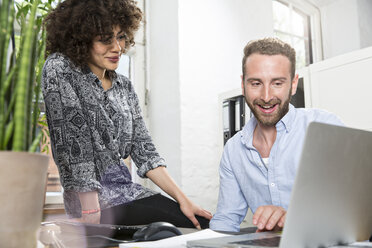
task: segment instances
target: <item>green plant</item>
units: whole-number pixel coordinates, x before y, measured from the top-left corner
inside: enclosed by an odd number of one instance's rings
[[[40,87],[42,68],[44,63],[45,43],[45,33],[42,27],[42,21],[43,17],[51,8],[53,0],[48,0],[46,3],[39,0],[30,0],[18,1],[15,3],[11,0],[2,0],[0,14],[0,60],[1,64],[0,71],[0,150],[28,151],[35,152],[39,146],[40,142],[46,140],[44,136],[49,134],[40,130],[39,125],[45,126],[45,118],[40,120],[40,109],[39,105],[41,88]],[[17,23],[20,28],[19,35],[15,34],[17,30],[13,29]]]

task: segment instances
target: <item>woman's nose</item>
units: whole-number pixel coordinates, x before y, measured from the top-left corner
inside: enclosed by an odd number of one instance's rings
[[[111,44],[112,46],[113,51],[121,53],[123,52],[123,48],[124,46],[117,37],[113,37],[112,40]]]
[[[113,43],[114,41],[114,46],[115,50],[117,50],[121,51],[122,49],[122,48],[119,41],[115,38],[114,37]]]

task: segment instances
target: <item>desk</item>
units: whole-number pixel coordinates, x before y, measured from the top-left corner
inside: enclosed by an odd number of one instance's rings
[[[114,247],[118,248],[119,246],[118,244],[109,246],[103,246],[98,243],[98,246],[89,246],[85,238],[86,236],[82,235],[81,231],[77,230],[74,232],[62,233],[60,227],[54,223],[50,223],[41,227],[39,233],[40,241],[43,241],[43,244],[45,244],[45,248],[50,248],[54,247],[63,248],[69,248],[80,247],[78,248],[87,247],[107,247],[114,248]],[[232,235],[241,234],[246,234],[255,232],[256,228],[254,227],[249,227],[247,228],[243,228],[239,233],[222,232],[220,233],[229,234],[234,234]],[[372,247],[372,243],[360,243],[349,246],[335,246],[332,248],[341,248],[354,247],[352,248],[361,247]],[[193,228],[178,228],[184,234],[189,234],[194,233],[199,231]],[[72,245],[71,244],[67,245],[63,242],[71,240],[72,239],[76,239],[77,242]],[[94,241],[90,243],[96,244]]]
[[[84,230],[80,228],[74,227],[70,227],[71,229],[66,231],[65,227],[60,225],[56,222],[46,222],[41,225],[38,232],[39,240],[46,248],[58,247],[59,248],[71,248],[98,247],[119,247],[119,245],[106,245],[107,243],[106,239],[100,238],[92,239],[88,240]],[[188,234],[199,231],[194,228],[179,228],[182,234]],[[131,240],[129,236],[127,240]],[[98,244],[95,246],[91,244]]]

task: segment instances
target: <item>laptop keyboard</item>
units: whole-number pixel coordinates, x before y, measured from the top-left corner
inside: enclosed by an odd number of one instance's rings
[[[279,247],[280,239],[282,237],[274,237],[272,238],[256,239],[252,240],[248,240],[236,242],[232,242],[231,244],[248,245],[256,246],[271,247]]]
[[[112,238],[121,239],[131,239],[134,233],[142,227],[140,226],[127,226],[123,225],[101,224],[96,224],[82,223],[67,221],[59,221],[55,223],[61,227],[62,231],[66,233],[78,233],[85,236],[91,236],[100,235]]]

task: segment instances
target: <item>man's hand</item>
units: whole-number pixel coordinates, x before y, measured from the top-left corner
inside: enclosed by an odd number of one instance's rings
[[[265,206],[260,206],[256,211],[253,216],[253,221],[252,219],[253,224],[257,226],[257,230],[258,232],[275,230],[277,229],[281,230],[283,228],[285,220],[286,214],[286,210],[278,206],[269,205]]]

